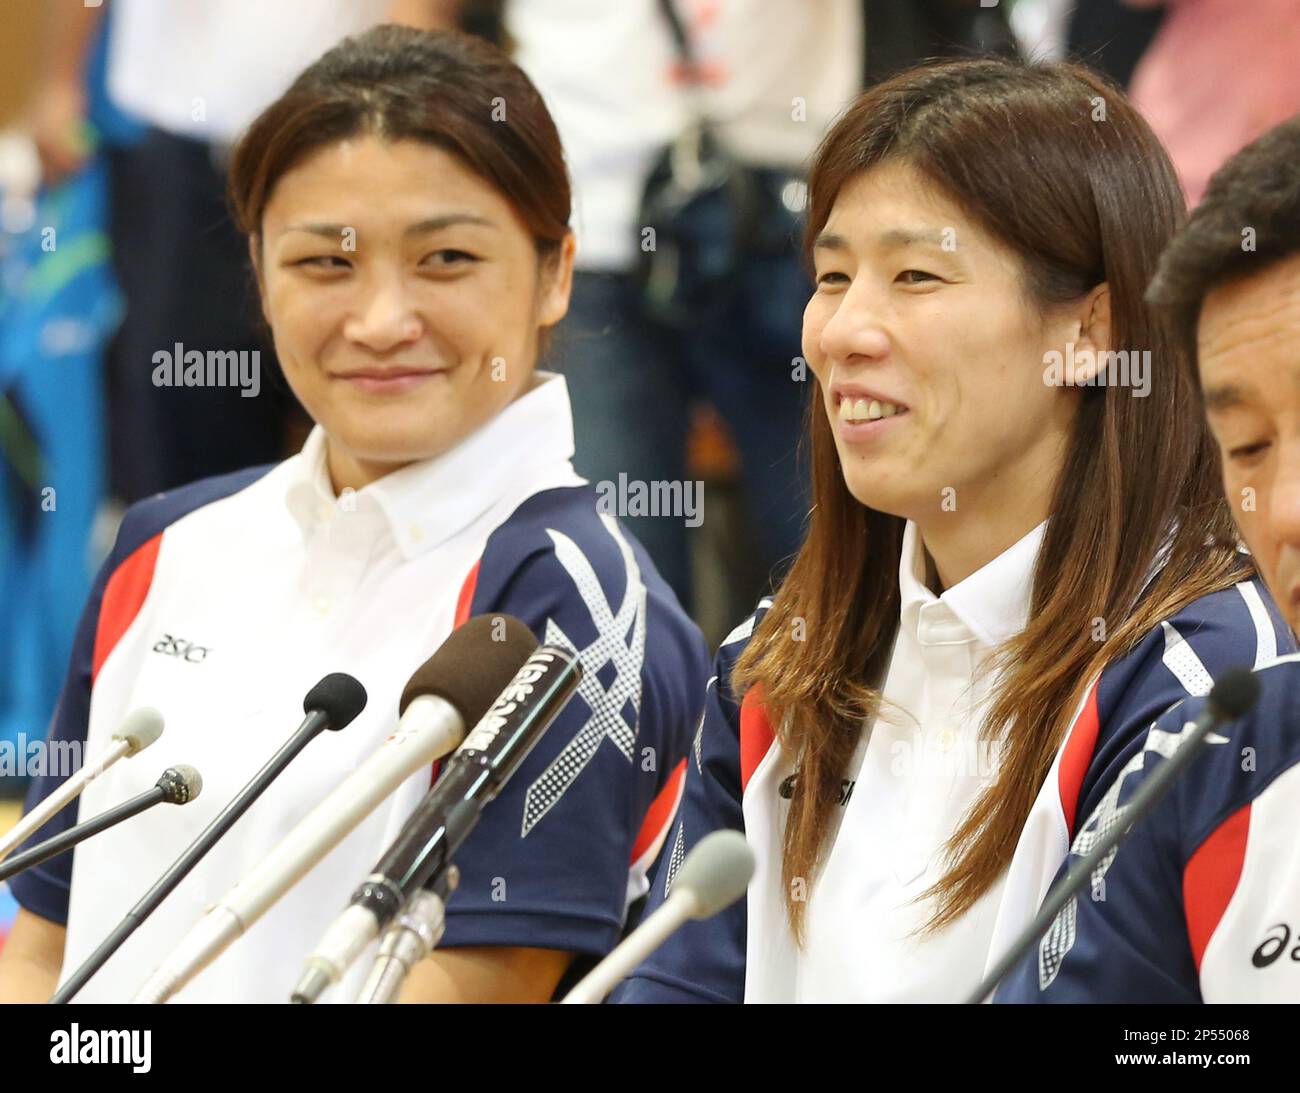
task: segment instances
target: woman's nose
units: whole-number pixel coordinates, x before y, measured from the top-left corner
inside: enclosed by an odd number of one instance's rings
[[[877,359],[887,354],[891,341],[880,319],[879,310],[868,297],[865,289],[857,292],[850,288],[833,314],[823,326],[820,337],[820,349],[831,361],[847,361],[853,358]]]
[[[378,353],[382,353],[418,339],[423,329],[421,317],[408,298],[399,281],[391,279],[372,286],[361,299],[344,326],[345,337]]]

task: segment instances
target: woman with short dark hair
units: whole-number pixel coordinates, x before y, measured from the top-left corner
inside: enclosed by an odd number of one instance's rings
[[[284,462],[162,493],[130,509],[85,613],[50,737],[101,749],[129,709],[157,706],[169,728],[150,756],[194,764],[204,776],[204,796],[182,810],[143,815],[12,881],[22,911],[6,946],[1,979],[7,996],[42,1000],[91,953],[108,930],[253,775],[300,714],[303,693],[327,671],[344,668],[363,681],[370,703],[347,731],[309,747],[77,995],[80,1000],[125,1001],[211,902],[271,851],[280,838],[393,731],[406,679],[469,615],[517,615],[543,640],[575,647],[586,671],[579,690],[464,843],[440,949],[410,976],[407,1000],[548,1000],[568,969],[613,947],[672,814],[708,665],[700,636],[643,552],[572,469],[573,433],[564,379],[536,370],[539,343],[566,312],[573,257],[568,181],[557,131],[529,79],[499,51],[465,36],[381,27],[330,49],[251,125],[233,156],[229,194],[248,243],[262,305],[287,382],[317,424],[301,453]],[[307,953],[417,805],[436,772],[425,769],[408,780],[176,998],[185,1001],[287,1001]],[[91,784],[79,802],[84,817],[146,788],[154,766],[124,763]],[[356,967],[333,997],[353,998],[365,968]],[[46,798],[60,778],[35,782],[28,802]],[[69,807],[42,834],[76,822]]]

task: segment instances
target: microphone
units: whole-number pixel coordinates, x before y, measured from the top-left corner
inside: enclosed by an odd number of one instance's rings
[[[705,919],[721,911],[743,896],[755,869],[755,858],[742,832],[727,829],[715,831],[704,837],[685,858],[674,880],[669,897],[562,999],[562,1004],[591,1004],[601,1002],[619,982],[627,977],[688,919]]]
[[[527,626],[509,615],[478,616],[459,627],[412,677],[402,695],[399,726],[383,745],[299,822],[264,859],[201,918],[137,992],[134,1002],[163,1003],[221,954],[375,808],[413,774],[454,749],[464,737],[466,724],[473,724],[538,643]],[[504,619],[504,636],[497,638]]]
[[[380,938],[377,953],[368,976],[358,995],[357,1004],[385,1004],[397,1001],[403,982],[413,967],[433,952],[443,935],[445,924],[445,903],[459,883],[459,872],[454,864],[450,864],[428,887],[420,890],[410,899]],[[309,1001],[295,993],[292,1001]]]
[[[364,949],[415,894],[438,878],[477,822],[487,804],[494,799],[568,701],[583,676],[578,654],[562,646],[546,645],[532,653],[448,763],[445,772],[408,819],[392,845],[353,896],[350,905],[332,925],[308,960],[291,1000],[300,1003],[314,1002],[327,987],[338,981]]]
[[[112,744],[92,763],[86,763],[29,812],[7,833],[0,837],[0,862],[4,859],[81,793],[87,785],[119,760],[136,754],[153,744],[163,732],[163,717],[155,708],[143,707],[130,712],[112,737]]]
[[[1201,712],[1183,730],[1181,743],[1139,786],[1113,827],[1100,835],[1090,852],[1078,861],[1048,894],[1038,912],[972,994],[965,1000],[967,1004],[977,1004],[989,997],[1005,976],[1040,939],[1051,926],[1060,910],[1084,887],[1095,870],[1113,853],[1139,820],[1146,816],[1179,776],[1196,759],[1210,732],[1246,715],[1257,701],[1260,687],[1257,677],[1246,668],[1231,668],[1222,673],[1215,683]]]
[[[187,765],[180,765],[166,769],[153,788],[11,858],[0,867],[0,882],[67,850],[88,838],[160,803],[183,805],[198,797],[202,788],[202,780],[197,769]]]
[[[293,735],[208,826],[127,914],[112,932],[52,996],[51,1005],[69,1001],[178,885],[311,740],[325,730],[340,731],[353,721],[366,704],[366,692],[360,682],[346,673],[332,673],[322,678],[308,693],[303,702],[305,718]]]

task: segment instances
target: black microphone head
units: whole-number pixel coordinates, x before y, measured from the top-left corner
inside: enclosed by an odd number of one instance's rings
[[[352,722],[365,707],[367,700],[365,688],[356,678],[346,673],[336,672],[323,677],[308,693],[304,700],[304,712],[309,714],[316,710],[325,713],[328,719],[327,728],[333,731],[340,730]]]
[[[466,726],[474,726],[492,705],[539,644],[526,624],[509,614],[478,615],[457,628],[428,660],[415,671],[402,694],[399,709],[403,714],[411,701],[422,695],[437,695],[455,706]]]
[[[1223,720],[1235,720],[1247,714],[1258,699],[1260,688],[1258,677],[1247,668],[1239,667],[1225,670],[1214,683],[1208,701]]]
[[[155,784],[164,791],[164,802],[181,805],[188,803],[199,796],[202,790],[202,779],[197,769],[188,765],[180,764],[166,769]]]

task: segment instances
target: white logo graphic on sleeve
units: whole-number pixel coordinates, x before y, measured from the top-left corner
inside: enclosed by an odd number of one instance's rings
[[[1153,753],[1168,759],[1184,742],[1189,721],[1176,733],[1165,732],[1153,724],[1149,729],[1142,749],[1129,760],[1076,836],[1071,848],[1072,855],[1085,857],[1103,837],[1124,820],[1129,804],[1119,805],[1119,796],[1129,776],[1143,769],[1148,755]],[[1038,974],[1040,990],[1046,990],[1057,977],[1064,959],[1075,943],[1079,898],[1075,896],[1061,909],[1039,946]],[[1109,852],[1094,870],[1090,878],[1089,892],[1096,892],[1118,852],[1118,847]],[[1225,744],[1228,738],[1211,732],[1205,739],[1207,744]]]
[[[610,738],[629,763],[633,762],[640,704],[646,632],[646,590],[632,551],[611,517],[600,517],[618,545],[626,571],[623,599],[616,612],[612,611],[595,572],[580,548],[563,533],[548,528],[558,560],[573,580],[598,633],[589,646],[580,649],[551,618],[547,620],[544,644],[560,643],[576,650],[584,670],[576,694],[590,709],[590,718],[527,791],[521,833],[524,837],[560,799],[590,761],[604,739]],[[607,688],[601,681],[600,675],[610,665],[615,673]],[[630,707],[630,719],[623,714]]]
[[[664,887],[664,897],[667,898],[671,893],[671,888],[685,856],[684,847],[684,820],[678,824],[674,842],[670,854]]]

